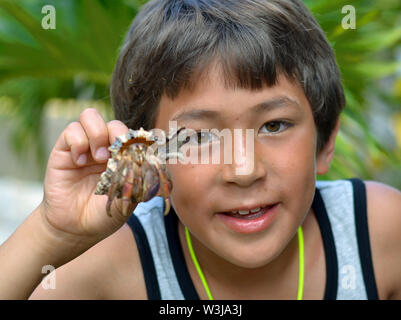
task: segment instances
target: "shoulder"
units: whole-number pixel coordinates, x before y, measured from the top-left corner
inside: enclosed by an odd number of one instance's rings
[[[147,299],[146,288],[144,281],[141,264],[135,239],[129,226],[126,224],[115,233],[100,242],[75,259],[60,267],[55,270],[56,280],[56,288],[52,290],[45,290],[39,285],[29,299]]]
[[[397,189],[391,186],[375,181],[364,181],[366,189],[367,207],[368,221],[373,263],[375,271],[375,275],[380,299],[401,299],[401,279],[400,275],[401,265],[401,192]]]

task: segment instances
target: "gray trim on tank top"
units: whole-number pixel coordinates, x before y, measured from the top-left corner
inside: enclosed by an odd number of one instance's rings
[[[349,180],[338,180],[334,181],[317,181],[316,185],[320,192],[324,202],[329,219],[334,238],[337,253],[338,267],[338,283],[337,300],[363,300],[367,299],[366,289],[363,278],[358,248],[355,220],[354,195],[352,184]]]
[[[184,300],[177,278],[169,249],[166,232],[163,212],[164,207],[163,198],[159,197],[156,197],[146,202],[139,203],[134,212],[141,223],[149,243],[155,267],[162,300]]]

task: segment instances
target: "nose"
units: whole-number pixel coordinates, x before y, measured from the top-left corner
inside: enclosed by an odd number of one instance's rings
[[[231,163],[224,163],[223,166],[221,176],[223,181],[229,183],[234,183],[242,187],[246,187],[252,184],[256,181],[265,177],[267,173],[265,160],[258,155],[258,152],[255,152],[254,133],[252,129],[247,129],[244,137],[241,129],[234,129],[234,137],[232,146],[233,155]]]

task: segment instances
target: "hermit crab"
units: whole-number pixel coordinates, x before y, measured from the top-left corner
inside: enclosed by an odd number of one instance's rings
[[[128,210],[130,202],[136,204],[140,202],[145,202],[156,196],[163,196],[165,205],[164,215],[170,211],[170,204],[169,195],[172,189],[172,183],[165,165],[165,161],[169,158],[176,157],[180,158],[182,155],[179,151],[180,144],[178,143],[174,152],[165,152],[170,148],[165,148],[173,138],[186,128],[179,129],[172,137],[165,139],[165,143],[161,144],[158,143],[158,136],[153,132],[140,128],[140,130],[132,130],[131,128],[127,134],[117,137],[114,143],[109,148],[112,157],[108,160],[106,171],[102,173],[99,181],[96,187],[95,194],[100,195],[108,194],[108,200],[106,204],[106,212],[111,217],[111,205],[115,197],[122,198],[122,213],[125,217],[129,214]]]

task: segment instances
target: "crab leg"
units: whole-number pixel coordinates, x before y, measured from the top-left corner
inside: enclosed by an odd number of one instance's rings
[[[134,161],[133,165],[134,181],[133,185],[132,194],[135,199],[140,199],[142,195],[143,185],[143,180],[141,170],[141,169]]]
[[[116,170],[118,174],[114,175],[112,178],[111,184],[108,193],[108,199],[106,205],[106,211],[109,217],[110,216],[111,218],[111,205],[113,201],[116,196],[120,185],[119,184],[118,178],[120,173],[123,171],[125,161],[121,161],[118,165],[117,170]]]
[[[123,216],[127,216],[128,215],[128,211],[130,204],[132,196],[133,185],[134,179],[134,170],[132,164],[132,162],[128,161],[127,162],[127,172],[124,181],[122,192],[122,210]]]
[[[141,170],[142,168],[143,181],[142,198],[141,196],[142,201],[147,201],[154,197],[157,193],[160,187],[160,182],[156,167],[147,161],[145,161],[142,165]]]
[[[165,215],[169,213],[171,205],[169,197],[172,187],[171,183],[167,177],[166,173],[161,167],[157,161],[153,163],[157,169],[159,175],[160,185],[159,194],[163,197],[165,204],[164,216]]]

